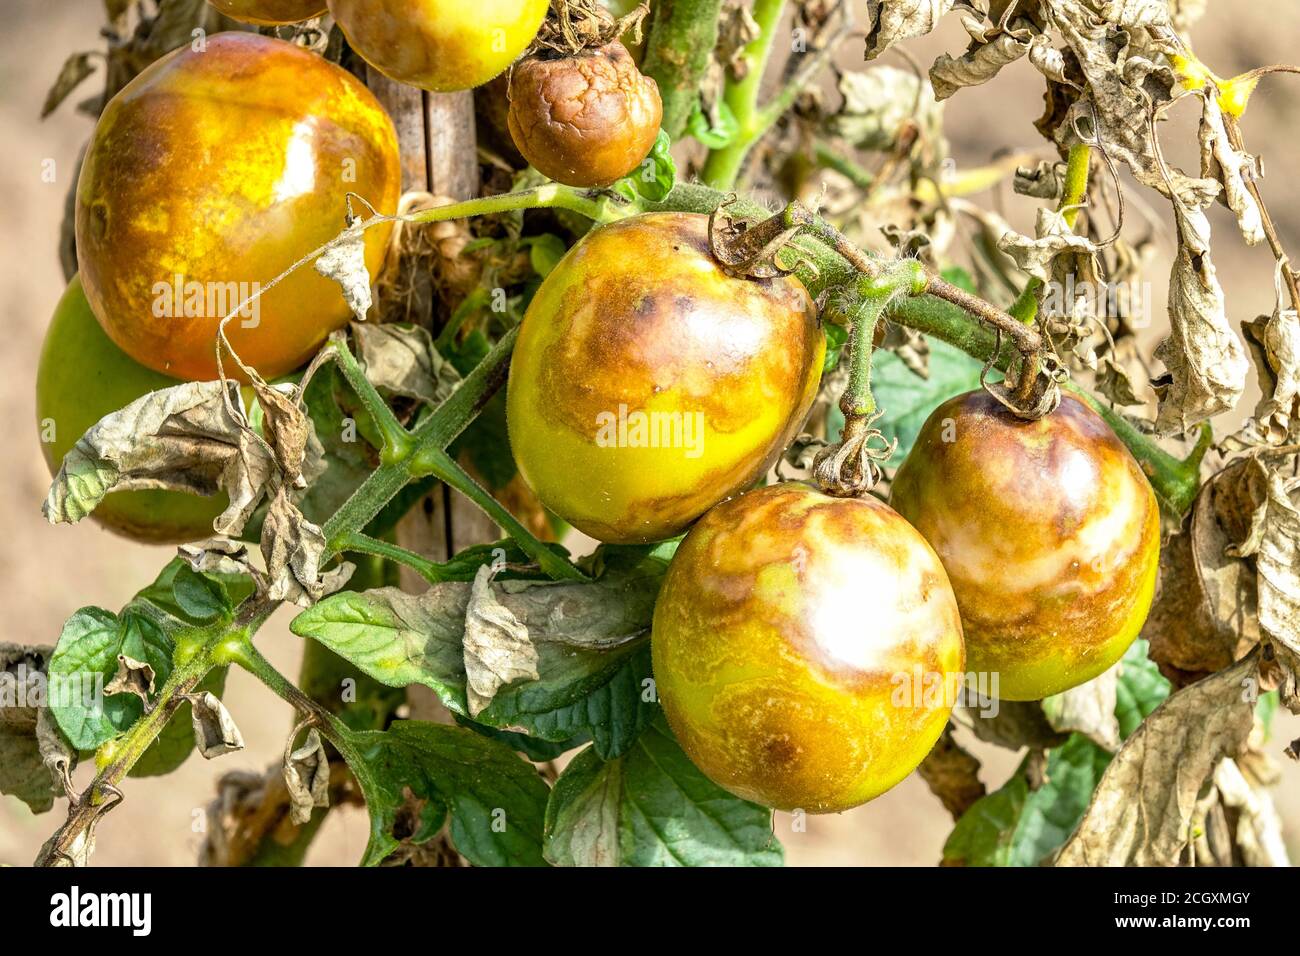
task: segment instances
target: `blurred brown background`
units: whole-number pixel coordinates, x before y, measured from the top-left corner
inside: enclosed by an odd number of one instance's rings
[[[0,175],[6,226],[0,284],[3,346],[0,350],[0,446],[8,450],[0,506],[0,603],[8,624],[0,640],[53,645],[64,620],[79,607],[92,604],[115,609],[152,578],[173,552],[123,541],[89,523],[55,528],[46,525],[39,510],[50,480],[37,444],[33,391],[36,359],[48,319],[64,287],[56,252],[64,198],[91,123],[68,103],[43,123],[38,118],[41,102],[68,52],[100,48],[101,0],[5,0],[5,28],[0,34],[0,140],[7,148]],[[125,802],[100,825],[95,865],[193,865],[215,777],[232,769],[262,770],[280,755],[290,720],[289,708],[241,672],[233,669],[224,698],[246,737],[248,748],[210,764],[195,755],[177,772],[164,778],[127,781]],[[888,794],[854,812],[808,819],[806,832],[795,832],[788,817],[778,815],[777,830],[791,865],[934,865],[952,821],[915,774]],[[1008,147],[1038,145],[1031,123],[1041,110],[1041,80],[1023,61],[984,88],[959,93],[947,108],[947,131],[959,165],[981,164]],[[1300,34],[1300,0],[1211,0],[1210,13],[1192,33],[1199,55],[1223,77],[1260,65],[1294,60],[1294,38]],[[1244,123],[1247,145],[1265,158],[1264,194],[1289,249],[1300,248],[1300,182],[1293,145],[1300,114],[1300,78],[1266,78]],[[1215,214],[1215,257],[1234,323],[1272,309],[1272,263],[1266,249],[1247,250],[1220,210]],[[0,797],[0,864],[27,865],[56,826],[65,804],[38,818],[14,798]],[[360,858],[368,831],[362,810],[346,809],[330,815],[307,860],[315,865],[350,865]],[[290,612],[282,612],[260,633],[258,645],[282,672],[296,673],[301,641],[286,628]],[[1292,859],[1300,859],[1300,765],[1286,761],[1283,782],[1274,795],[1284,818]],[[941,49],[956,53],[965,45],[965,33],[951,20],[936,35],[908,46],[925,65]],[[1020,759],[1009,752],[971,746],[984,762],[982,777],[991,790],[999,786]],[[1187,163],[1196,136],[1183,120],[1162,137],[1172,161]],[[1276,720],[1271,752],[1280,757],[1282,741],[1300,736],[1300,719],[1283,713]],[[1149,275],[1161,296],[1172,254],[1167,242]],[[844,67],[856,67],[860,47],[851,43],[840,59]],[[45,161],[55,162],[55,182],[41,180]],[[93,77],[71,100],[89,96],[97,80]],[[1163,298],[1155,304],[1157,324],[1163,320]],[[79,785],[90,778],[85,765],[76,774]],[[1241,407],[1253,407],[1255,396],[1248,393]]]

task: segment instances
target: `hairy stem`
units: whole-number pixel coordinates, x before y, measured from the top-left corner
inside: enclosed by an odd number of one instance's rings
[[[680,138],[698,99],[700,86],[717,42],[723,0],[655,0],[646,53],[641,69],[657,82],[663,106],[662,129],[675,141]]]

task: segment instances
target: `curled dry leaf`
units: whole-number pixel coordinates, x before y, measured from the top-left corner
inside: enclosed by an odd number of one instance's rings
[[[1300,315],[1295,310],[1278,308],[1273,314],[1242,323],[1245,338],[1253,353],[1262,396],[1255,410],[1255,417],[1263,440],[1274,445],[1300,442]]]
[[[1016,170],[1013,180],[1013,190],[1018,194],[1049,201],[1058,201],[1064,192],[1064,165],[1057,161],[1042,160],[1034,167],[1021,167]]]
[[[307,607],[346,584],[355,567],[347,561],[322,575],[319,567],[327,545],[324,535],[318,526],[308,520],[292,501],[284,488],[279,486],[271,499],[263,526],[260,545],[265,564],[268,584],[267,595],[271,600],[288,601],[303,607]]]
[[[365,263],[365,247],[364,234],[366,226],[371,220],[358,220],[352,222],[326,249],[314,262],[314,269],[324,277],[336,281],[340,286],[344,297],[357,320],[363,323],[372,304],[371,279]]]
[[[1235,407],[1245,387],[1249,363],[1241,342],[1228,323],[1224,298],[1210,254],[1210,223],[1204,212],[1173,203],[1178,226],[1178,249],[1170,279],[1168,309],[1172,334],[1155,349],[1154,357],[1165,364],[1167,372],[1152,382],[1159,398],[1156,432],[1165,435],[1181,433],[1214,416]]]
[[[46,666],[54,648],[0,643],[0,793],[16,796],[37,813],[50,809],[55,796],[66,791],[70,771],[76,766],[77,756],[59,731],[48,709]]]
[[[1121,747],[1103,775],[1080,824],[1055,861],[1057,866],[1176,866],[1190,838],[1190,825],[1201,789],[1224,757],[1235,755],[1246,742],[1252,728],[1258,678],[1258,653],[1253,653],[1238,663],[1175,693],[1150,714]]]
[[[930,33],[936,26],[941,18],[953,8],[955,0],[867,0],[867,35],[865,59],[873,60],[895,43]]]
[[[954,719],[971,730],[979,740],[1013,750],[1024,748],[1041,749],[1055,747],[1064,743],[1068,736],[1052,727],[1045,714],[1040,702],[1021,702],[998,700],[995,711],[986,713],[975,708],[961,707],[954,711]]]
[[[1104,141],[1108,155],[1128,166],[1138,181],[1199,210],[1215,198],[1220,185],[1212,179],[1194,179],[1162,163],[1151,120],[1155,110],[1171,101],[1178,81],[1171,67],[1156,62],[1135,47],[1135,38],[1148,35],[1129,32],[1147,5],[1110,4],[1112,14],[1124,18],[1119,21],[1099,18],[1091,0],[1049,0],[1043,10],[1062,37],[1085,79],[1086,89],[1074,99],[1053,134],[1062,149],[1084,142]]]
[[[330,766],[321,737],[315,728],[309,729],[303,744],[295,749],[293,743],[299,728],[295,728],[286,745],[283,770],[284,780],[289,793],[291,820],[299,826],[310,821],[313,809],[329,807],[330,775]]]
[[[1115,404],[1125,406],[1145,405],[1145,400],[1137,393],[1135,384],[1128,372],[1113,356],[1108,354],[1099,359],[1094,383],[1098,392]]]
[[[1061,213],[1041,207],[1037,212],[1036,237],[1032,239],[1012,231],[1006,233],[998,240],[998,248],[1012,258],[1020,269],[1046,283],[1055,283],[1054,288],[1067,288],[1066,278],[1073,275],[1081,290],[1097,277],[1096,257],[1097,245],[1086,237],[1074,233]]]
[[[1202,176],[1218,181],[1223,187],[1222,198],[1235,215],[1245,241],[1251,246],[1265,240],[1261,209],[1246,185],[1258,174],[1256,159],[1234,148],[1229,139],[1222,111],[1217,96],[1203,93],[1201,97],[1203,109],[1199,130]]]
[[[417,325],[353,323],[352,330],[367,379],[378,388],[435,406],[446,400],[460,383],[460,376],[455,367],[436,350],[429,330]]]
[[[1017,18],[1007,29],[985,37],[957,58],[944,53],[936,59],[929,72],[930,79],[936,99],[942,101],[954,95],[959,89],[983,84],[997,75],[1002,68],[1026,55],[1038,34],[1032,22],[1024,18]]]
[[[980,762],[953,739],[953,725],[950,723],[925,759],[917,769],[919,774],[952,817],[957,820],[977,801],[986,794],[986,789],[978,776]]]
[[[302,473],[309,441],[312,436],[312,426],[305,412],[295,401],[296,388],[293,384],[271,385],[255,377],[253,385],[262,413],[262,428],[265,440],[271,447],[284,482],[297,487],[306,483]]]
[[[126,407],[103,418],[85,434],[69,452],[53,482],[42,511],[51,523],[80,521],[112,490],[165,489],[210,496],[223,487],[230,496],[230,506],[213,525],[222,534],[237,534],[259,502],[276,466],[269,448],[241,423],[245,415],[238,387],[234,383],[202,382],[179,385],[147,394]]]
[[[893,149],[905,124],[915,122],[924,141],[938,141],[942,138],[943,106],[937,102],[929,85],[910,72],[890,66],[878,66],[864,71],[846,71],[839,77],[838,88],[843,100],[839,110],[825,121],[827,133],[862,149],[885,152]]]
[[[186,544],[178,547],[178,555],[187,562],[194,571],[201,573],[240,574],[251,574],[251,569],[247,547],[242,543],[225,538],[215,537],[193,544]]]
[[[191,716],[196,746],[206,760],[232,752],[244,749],[244,740],[231,715],[219,698],[209,691],[185,696],[191,706]]]
[[[463,647],[469,715],[476,716],[489,705],[500,687],[519,679],[538,680],[538,653],[530,638],[528,627],[496,599],[491,587],[493,571],[485,564],[476,573],[466,611]]]
[[[1233,528],[1243,522],[1235,513],[1233,486],[1245,479],[1242,471],[1250,462],[1237,462],[1204,485],[1180,532],[1172,536],[1164,549],[1158,592],[1142,634],[1150,641],[1150,656],[1177,687],[1224,669],[1259,642],[1255,572],[1246,562],[1228,553],[1234,542],[1223,524]]]
[[[136,660],[124,654],[119,654],[117,658],[118,666],[117,672],[105,686],[103,692],[105,696],[122,693],[130,693],[141,700],[147,713],[150,708],[155,685],[155,675],[153,667],[147,663]]]

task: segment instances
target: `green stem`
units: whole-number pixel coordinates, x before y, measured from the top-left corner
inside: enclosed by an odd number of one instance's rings
[[[359,531],[352,531],[339,536],[336,541],[341,551],[352,552],[380,557],[411,569],[431,584],[441,582],[448,579],[443,565],[396,544],[378,539]]]
[[[403,461],[410,454],[413,446],[411,436],[366,376],[359,362],[344,342],[337,342],[334,346],[335,359],[346,380],[360,399],[379,432],[383,442],[380,460],[386,463]]]
[[[1063,194],[1058,210],[1071,230],[1075,227],[1082,204],[1085,200],[1088,188],[1091,154],[1091,147],[1086,144],[1076,144],[1069,149]],[[1038,295],[1043,287],[1043,281],[1032,277],[1008,311],[1014,317],[1027,324],[1032,324],[1037,317]]]
[[[865,191],[871,190],[875,184],[875,177],[872,173],[845,156],[825,142],[818,140],[813,147],[815,161],[819,167],[831,169],[845,176],[858,188]]]
[[[555,183],[547,183],[528,190],[482,197],[422,210],[408,216],[409,221],[420,223],[432,223],[512,211],[542,208],[563,209],[578,213],[598,223],[609,219],[608,198],[596,192]]]
[[[918,295],[925,289],[926,279],[923,268],[917,260],[903,260],[887,273],[875,278],[860,280],[858,287],[861,297],[854,312],[849,340],[849,380],[839,402],[847,424],[852,418],[869,418],[876,413],[876,405],[870,386],[874,332],[880,318],[889,304],[901,294]]]
[[[774,114],[759,110],[758,97],[779,24],[784,11],[785,0],[755,0],[752,13],[760,34],[744,48],[741,58],[745,65],[744,76],[736,81],[728,71],[723,99],[735,118],[737,128],[734,138],[725,146],[710,152],[701,174],[703,181],[713,188],[725,190],[733,187],[752,145],[788,107],[783,107]]]
[[[646,51],[641,70],[656,81],[663,105],[662,128],[674,142],[681,137],[699,96],[699,90],[717,42],[723,0],[655,0]]]

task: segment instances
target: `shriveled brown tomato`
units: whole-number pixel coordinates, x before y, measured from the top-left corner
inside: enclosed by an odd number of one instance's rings
[[[349,191],[361,195],[382,212],[394,213],[400,191],[400,167],[394,125],[374,96],[350,73],[296,45],[251,33],[231,32],[210,37],[201,51],[185,46],[148,67],[108,103],[86,153],[77,188],[76,239],[81,278],[92,309],[109,336],[134,359],[164,374],[185,379],[214,379],[216,330],[223,317],[306,253],[337,235],[343,226]],[[351,313],[337,285],[307,266],[269,290],[227,325],[228,336],[243,359],[269,378],[294,369],[320,347],[330,332],[347,321]],[[366,262],[373,275],[381,263],[390,227],[381,225],[366,232]]]
[[[624,45],[617,42],[578,55],[554,58],[534,57],[521,62],[512,72],[510,88],[509,128],[517,148],[534,167],[553,180],[578,187],[606,186],[633,171],[654,145],[662,116],[662,104],[655,80],[641,74]]]
[[[262,25],[277,25],[301,22],[326,13],[326,0],[207,0],[213,7],[222,13],[238,21]]]
[[[545,506],[587,534],[608,542],[648,542],[675,536],[719,500],[751,486],[769,467],[801,426],[818,388],[825,346],[814,305],[803,284],[793,277],[749,281],[726,276],[710,253],[705,215],[673,213],[636,216],[598,229],[581,240],[549,274],[530,303],[513,353],[507,399],[510,442],[521,473]]]
[[[861,804],[895,785],[921,762],[941,734],[961,683],[964,645],[957,605],[943,567],[925,540],[900,516],[877,498],[833,498],[805,484],[789,483],[754,490],[717,506],[695,525],[675,553],[657,602],[652,633],[653,670],[659,698],[674,734],[694,763],[719,785],[744,798],[782,809],[835,812]]]
[[[428,90],[444,92],[469,89],[485,83],[504,71],[532,43],[545,18],[550,0],[328,0],[329,10],[355,51],[378,71],[395,80]]]
[[[1138,464],[1104,421],[1087,405],[1067,393],[1056,412],[1031,423],[1013,415],[979,389],[947,401],[931,414],[892,484],[890,503],[930,541],[946,567],[962,611],[970,670],[996,676],[995,695],[1010,700],[1034,700],[1066,690],[1100,674],[1120,658],[1142,628],[1153,597],[1159,560],[1160,528],[1157,499]]]

